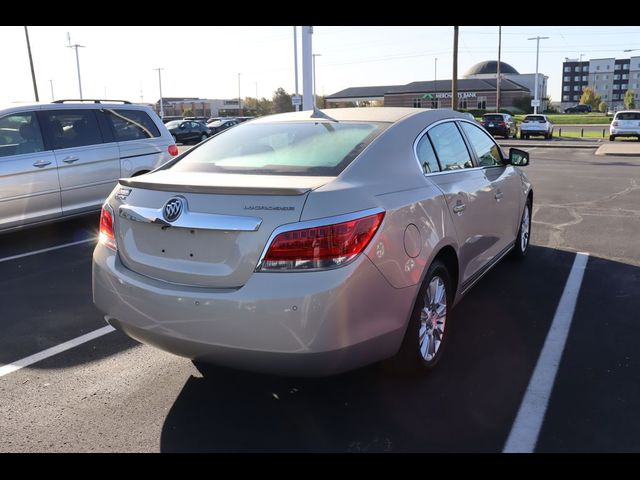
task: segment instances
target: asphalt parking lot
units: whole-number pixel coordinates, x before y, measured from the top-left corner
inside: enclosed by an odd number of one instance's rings
[[[637,347],[640,338],[640,157],[595,156],[593,149],[530,147],[531,163],[526,172],[535,185],[532,246],[524,262],[502,261],[474,287],[455,310],[446,354],[435,373],[420,379],[396,377],[380,364],[336,377],[320,379],[289,379],[214,368],[202,374],[189,361],[140,344],[113,330],[20,369],[5,368],[30,356],[106,327],[91,298],[91,256],[97,230],[97,215],[0,236],[0,452],[307,451],[500,452],[514,435],[516,420],[521,418],[537,363],[559,310],[578,252],[588,252],[583,276],[578,284],[566,342],[557,363],[558,368],[534,447],[535,452],[640,452],[640,358]]]

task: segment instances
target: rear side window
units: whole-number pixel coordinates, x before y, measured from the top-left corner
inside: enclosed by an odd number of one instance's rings
[[[453,122],[448,122],[433,127],[428,133],[438,157],[442,171],[457,170],[474,167],[469,153],[459,130]]]
[[[93,110],[56,110],[54,111],[45,111],[46,127],[50,133],[53,147],[55,149],[60,149],[99,144],[103,142],[102,136]]]
[[[44,150],[43,142],[39,125],[36,116],[34,112],[26,112],[24,113],[11,114],[0,118],[0,157],[30,153],[40,152]]]
[[[169,168],[181,171],[199,171],[233,173],[287,175],[337,176],[370,142],[387,127],[384,123],[283,122],[275,123],[242,124],[210,139],[205,143],[189,152]]]
[[[104,111],[113,128],[115,135],[116,141],[125,141],[158,137],[161,135],[159,130],[153,121],[146,112],[138,110],[116,109],[105,109]]]
[[[640,112],[619,112],[618,114],[617,112],[615,119],[618,120],[640,120]]]
[[[485,167],[500,166],[502,165],[502,161],[499,149],[496,143],[481,129],[471,124],[462,121],[461,125],[472,147],[475,151],[479,162],[479,165]]]
[[[425,134],[418,143],[416,150],[418,159],[423,168],[423,172],[426,174],[441,171],[434,151],[430,141],[427,135]]]

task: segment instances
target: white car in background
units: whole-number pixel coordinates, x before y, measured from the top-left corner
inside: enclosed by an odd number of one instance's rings
[[[520,139],[527,139],[531,136],[542,136],[547,139],[553,138],[553,125],[546,115],[538,114],[525,115],[520,127]]]
[[[610,126],[610,135],[609,140],[614,141],[616,137],[636,137],[640,142],[640,110],[627,110],[625,111],[618,111],[615,116]]]

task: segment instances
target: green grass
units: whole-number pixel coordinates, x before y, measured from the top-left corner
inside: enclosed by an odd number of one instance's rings
[[[609,124],[613,118],[602,113],[590,113],[588,114],[547,114],[547,116],[551,122],[557,125],[576,124],[583,124],[587,125],[598,124]],[[515,115],[514,117],[518,122],[522,121],[525,115]]]

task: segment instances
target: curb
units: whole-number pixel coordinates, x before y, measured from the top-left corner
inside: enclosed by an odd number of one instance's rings
[[[532,148],[536,147],[545,148],[569,148],[594,149],[598,148],[602,146],[602,144],[594,142],[591,144],[565,144],[543,143],[522,143],[512,144],[514,143],[505,144],[498,142],[501,146],[508,147],[521,147]]]

